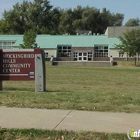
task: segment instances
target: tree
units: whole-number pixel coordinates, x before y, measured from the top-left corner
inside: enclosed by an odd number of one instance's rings
[[[0,21],[0,33],[7,34],[23,34],[27,31],[31,29],[33,29],[38,34],[62,34],[66,33],[71,34],[76,34],[77,29],[78,30],[91,30],[93,34],[94,33],[97,33],[104,34],[105,30],[106,30],[107,26],[114,26],[112,25],[121,26],[122,24],[123,18],[123,14],[117,13],[118,14],[113,14],[105,8],[100,13],[100,9],[98,9],[94,7],[85,7],[77,6],[77,8],[73,9],[65,9],[55,8],[51,5],[49,0],[33,0],[33,3],[28,0],[23,0],[23,2],[21,3],[16,3],[11,10],[7,11],[4,11],[2,21]]]
[[[23,38],[23,44],[20,44],[20,47],[25,49],[26,47],[26,49],[33,48],[37,48],[36,37],[36,33],[32,30],[28,30],[30,31],[25,32]]]
[[[111,14],[110,11],[105,8],[103,8],[100,16],[101,16],[101,23],[100,21],[101,27],[101,34],[104,34],[107,27],[110,26],[114,26],[115,22],[114,19],[114,15]]]
[[[95,34],[100,33],[100,26],[101,28],[100,24],[101,25],[100,21],[101,19],[100,14],[100,10],[93,7],[94,8],[86,7],[83,13],[82,14],[82,21],[85,29],[87,30],[91,30],[93,34],[94,33],[97,33]]]
[[[125,24],[125,26],[139,26],[139,24],[140,20],[137,18],[135,19],[129,19]]]
[[[84,29],[84,26],[82,20],[82,13],[84,12],[84,8],[80,7],[82,6],[77,6],[75,9],[74,7],[73,14],[74,19],[72,25],[75,31],[82,30]]]
[[[62,15],[60,19],[59,29],[63,35],[64,34],[66,33],[69,34],[75,34],[75,31],[72,24],[74,20],[73,12],[71,8],[68,9],[64,11],[63,11]]]
[[[116,45],[116,49],[117,47],[120,51],[125,52],[126,52],[129,57],[133,56],[135,59],[135,66],[136,64],[136,56],[139,56],[140,52],[140,30],[133,29],[133,30],[128,31],[123,34],[123,36],[120,36],[119,39],[121,43],[118,45]]]
[[[12,9],[8,11],[4,11],[3,18],[7,26],[6,27],[8,30],[5,31],[7,31],[6,34],[23,34],[30,29],[34,29],[37,33],[41,34],[43,29],[44,33],[48,33],[48,32],[50,25],[50,20],[52,15],[49,13],[51,13],[52,5],[51,6],[48,0],[34,0],[34,2],[29,2],[28,0],[24,0],[23,3],[15,3],[17,4],[13,5],[13,9]],[[2,28],[3,30],[4,28],[4,27]],[[44,30],[45,28],[45,32]],[[4,32],[5,30],[4,31],[1,32]]]
[[[4,32],[6,34],[24,34],[24,33],[27,29],[28,27],[29,29],[28,23],[30,23],[27,14],[29,11],[29,2],[24,1],[23,4],[16,3],[13,7],[13,9],[8,11],[4,11],[3,17],[3,21],[4,21],[6,26],[2,28],[2,32]],[[32,27],[31,25],[30,27]]]
[[[119,13],[116,13],[114,16],[114,25],[117,26],[122,26],[123,18],[124,20],[124,15]]]
[[[56,34],[60,34],[60,31],[58,27],[59,27],[60,22],[60,18],[62,15],[62,10],[59,8],[55,8],[51,10],[53,11],[50,12],[50,20],[49,29],[49,33],[55,35]]]
[[[33,24],[33,26],[37,33],[40,34],[41,34],[43,30],[44,33],[49,33],[49,29],[51,22],[51,18],[52,14],[51,16],[52,7],[53,7],[48,0],[34,0],[33,4],[32,2],[31,4],[29,16],[32,24]],[[45,28],[45,32],[44,30]]]

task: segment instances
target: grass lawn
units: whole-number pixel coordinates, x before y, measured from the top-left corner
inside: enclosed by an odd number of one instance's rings
[[[31,129],[27,130],[18,130],[10,129],[12,130],[4,129],[0,129],[0,140],[128,140],[128,139],[126,134],[109,134],[105,133],[89,132],[76,132],[70,131],[72,132],[64,131],[58,131],[40,130]],[[136,140],[138,140],[137,138]]]
[[[85,110],[92,111],[100,111],[123,112],[133,112],[140,113],[140,67],[136,67],[127,65],[122,66],[118,66],[107,68],[82,67],[66,67],[58,66],[60,67],[53,66],[55,67],[47,65],[47,71],[46,69],[47,77],[47,92],[43,93],[34,93],[34,82],[24,81],[25,82],[20,81],[16,82],[14,81],[3,81],[3,90],[0,94],[0,106],[32,108],[38,108],[59,109]]]
[[[140,113],[140,67],[136,67],[130,62],[119,62],[119,65],[114,67],[108,68],[79,67],[54,67],[47,65],[47,72],[46,70],[47,78],[47,92],[43,93],[34,93],[34,82],[30,82],[26,81],[25,82],[19,81],[18,82],[12,81],[3,81],[3,90],[0,94],[0,106],[32,108],[62,109],[81,110],[100,111],[123,112],[133,112]],[[93,132],[54,131],[46,130],[39,130],[31,129],[27,130],[11,129],[4,129],[0,128],[0,140],[126,140],[128,139],[126,134],[113,134]]]

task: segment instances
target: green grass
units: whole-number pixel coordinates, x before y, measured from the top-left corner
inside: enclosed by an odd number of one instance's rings
[[[90,132],[77,132],[69,131],[71,132],[65,131],[58,131],[40,130],[31,129],[27,130],[20,130],[10,129],[12,130],[4,129],[0,129],[0,140],[128,140],[127,135],[125,134],[110,134],[106,133]],[[138,140],[138,138],[136,139]]]
[[[34,82],[24,81],[26,82],[4,81],[3,84],[3,90],[0,94],[0,106],[16,107],[33,108],[63,109],[80,110],[99,111],[122,112],[133,112],[140,113],[140,68],[132,66],[133,67],[117,67],[105,68],[83,67],[64,67],[60,66],[58,67],[54,67],[47,65],[47,71],[46,69],[47,79],[47,92],[43,93],[34,93]]]
[[[122,67],[122,63],[119,63],[118,66],[107,68],[80,67],[54,67],[47,65],[47,72],[46,70],[47,78],[47,92],[43,93],[34,93],[34,82],[25,81],[25,82],[17,81],[19,82],[11,81],[3,81],[3,90],[0,94],[0,106],[17,107],[37,108],[60,109],[66,109],[98,111],[124,112],[133,112],[140,113],[140,92],[139,88],[140,84],[140,67],[135,67],[128,62]],[[59,131],[39,130],[31,129],[27,130],[9,129],[0,129],[0,140],[63,140],[128,140],[126,134],[115,134],[92,132],[87,132]]]
[[[135,67],[140,67],[140,61],[138,61],[136,62],[136,66],[135,65],[135,61],[133,60],[129,61],[117,61],[117,65],[118,63],[117,67],[127,67],[128,68],[129,67],[134,68]]]

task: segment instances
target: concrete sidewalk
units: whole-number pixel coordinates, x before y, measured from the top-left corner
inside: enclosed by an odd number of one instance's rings
[[[32,128],[39,129],[60,130],[64,130],[85,131],[91,131],[113,133],[111,132],[120,133],[126,133],[129,129],[133,127],[136,131],[140,129],[140,114],[119,113],[101,112],[80,111],[62,110],[58,110],[38,109],[18,108],[12,108],[0,107],[0,127],[5,128],[14,128],[27,129]]]

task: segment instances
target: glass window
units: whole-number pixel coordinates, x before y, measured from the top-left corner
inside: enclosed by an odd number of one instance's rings
[[[87,60],[87,57],[83,57],[83,60]]]
[[[58,48],[62,50],[63,47],[62,46],[58,46]]]
[[[92,61],[92,55],[93,57],[92,52],[74,52],[73,57],[75,58],[72,60],[77,61],[86,61],[89,60],[87,61]]]
[[[13,44],[15,43],[13,42],[6,41],[8,42],[4,41],[6,42],[0,42],[0,48],[5,49],[11,49]]]
[[[11,46],[3,46],[3,49],[11,49]]]
[[[7,44],[7,42],[3,42],[3,46],[6,46]]]
[[[48,52],[45,52],[45,58],[48,58]]]
[[[83,53],[83,56],[87,56],[87,53]]]
[[[92,61],[92,52],[88,52],[88,61]]]
[[[79,56],[82,56],[82,53],[79,53]]]
[[[63,50],[68,48],[64,46],[63,45]]]
[[[2,42],[0,42],[0,46],[2,46]]]
[[[119,57],[123,57],[124,55],[124,53],[123,52],[119,52]]]
[[[71,46],[66,46],[62,45],[64,46],[58,45],[57,47],[58,57],[71,57]]]
[[[92,61],[92,58],[88,58],[88,61]]]
[[[95,54],[94,53],[95,57],[108,57],[108,46],[95,46],[95,52],[94,50]]]

